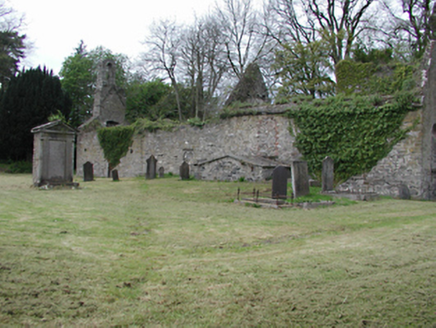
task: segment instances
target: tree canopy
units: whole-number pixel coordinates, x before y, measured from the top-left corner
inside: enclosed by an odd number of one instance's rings
[[[99,62],[105,59],[113,59],[117,65],[116,80],[117,85],[121,87],[126,87],[127,57],[121,54],[113,54],[110,50],[100,46],[88,52],[83,41],[80,42],[74,53],[65,59],[59,74],[61,78],[61,84],[65,91],[70,95],[72,102],[72,108],[68,123],[76,128],[92,115],[92,111],[97,74],[97,67]]]

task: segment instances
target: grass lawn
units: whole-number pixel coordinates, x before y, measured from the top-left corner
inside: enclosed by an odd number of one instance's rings
[[[41,190],[31,187],[31,175],[0,174],[0,326],[97,327],[121,326],[176,327],[436,327],[436,203],[387,199],[308,210],[296,209],[278,210],[243,206],[233,203],[238,187],[245,191],[270,188],[269,184],[191,181],[179,181],[176,177],[152,180],[126,179],[116,182],[106,179],[80,183],[80,190]]]

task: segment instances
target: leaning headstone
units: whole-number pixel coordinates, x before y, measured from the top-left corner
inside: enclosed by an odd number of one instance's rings
[[[282,166],[278,166],[273,170],[272,179],[272,198],[275,199],[286,199],[287,197],[287,181],[289,174],[289,169]]]
[[[118,170],[114,169],[113,171],[112,169],[112,175],[113,181],[119,181]]]
[[[294,198],[298,198],[299,197],[304,196],[310,193],[309,186],[309,180],[307,162],[303,161],[293,161],[292,164],[292,183]]]
[[[164,167],[160,167],[158,171],[159,177],[159,178],[163,178],[164,176]]]
[[[399,196],[398,194],[399,199],[408,200],[412,199],[411,198],[410,190],[409,189],[406,185],[402,184],[398,186],[398,190]]]
[[[83,167],[84,181],[93,181],[94,179],[93,168],[93,164],[89,161],[84,164],[83,163]]]
[[[322,191],[325,192],[332,191],[334,188],[334,163],[333,159],[328,156],[326,156],[322,163]]]
[[[157,159],[152,155],[146,160],[147,164],[146,179],[155,179],[156,175],[156,169]]]
[[[180,167],[180,178],[183,180],[188,180],[189,178],[189,164],[184,161]]]

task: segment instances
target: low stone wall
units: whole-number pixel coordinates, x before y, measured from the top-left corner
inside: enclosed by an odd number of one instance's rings
[[[188,125],[183,125],[170,132],[166,131],[146,132],[135,137],[134,141],[127,154],[117,167],[120,177],[131,177],[145,175],[146,169],[146,160],[153,154],[158,161],[157,168],[163,166],[166,173],[179,174],[179,168],[184,160],[191,165],[198,162],[231,154],[242,156],[256,156],[272,158],[281,163],[288,164],[294,160],[298,160],[301,156],[297,149],[293,146],[295,139],[289,132],[289,119],[280,115],[264,115],[234,117],[216,123],[208,124],[201,128]],[[108,170],[108,164],[104,159],[103,152],[99,144],[95,131],[80,133],[77,143],[77,172],[78,176],[83,176],[83,164],[88,161],[94,164],[94,176],[99,177],[106,177]]]

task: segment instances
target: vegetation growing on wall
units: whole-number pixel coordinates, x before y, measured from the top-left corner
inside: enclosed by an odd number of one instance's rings
[[[311,103],[303,103],[301,109],[297,111],[290,111],[289,115],[293,120],[299,131],[296,137],[295,145],[308,163],[310,172],[319,178],[322,168],[322,160],[328,155],[334,160],[335,170],[335,178],[337,182],[346,180],[351,176],[367,172],[381,159],[386,156],[395,144],[406,136],[407,130],[401,129],[401,125],[407,113],[412,110],[413,94],[403,93],[398,95],[389,102],[385,102],[379,97],[355,97],[351,99],[346,99],[342,97],[334,97],[321,101],[315,101]]]
[[[158,130],[171,131],[177,126],[181,123],[174,121],[173,121],[169,119],[163,119],[153,120],[153,121],[146,118],[142,118],[137,120],[132,124],[135,134],[141,134],[146,131],[150,132],[154,132]]]
[[[129,148],[132,144],[133,140],[134,128],[133,126],[118,126],[114,127],[104,128],[98,130],[97,133],[99,142],[103,150],[105,159],[109,162],[112,168],[116,167],[120,162],[121,158],[127,154]]]
[[[336,90],[340,94],[350,95],[356,93],[363,95],[369,95],[377,93],[382,94],[392,94],[401,90],[409,91],[415,87],[415,83],[413,78],[414,66],[402,63],[381,64],[373,62],[359,62],[351,60],[342,60],[336,67],[336,75],[337,79]]]

